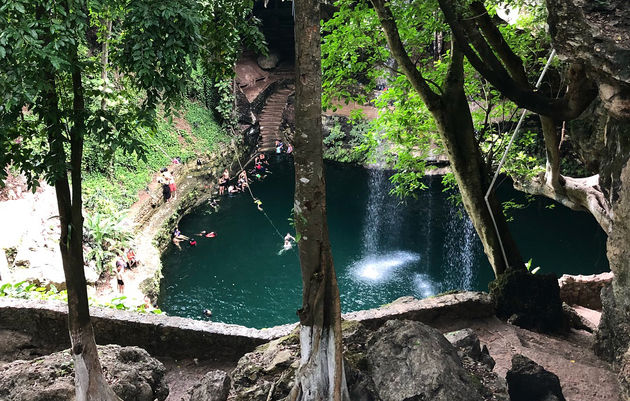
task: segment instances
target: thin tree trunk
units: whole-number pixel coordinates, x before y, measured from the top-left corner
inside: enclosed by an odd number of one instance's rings
[[[557,132],[554,119],[550,117],[546,117],[541,115],[540,118],[546,151],[546,169],[545,178],[546,184],[557,190],[561,189],[560,162],[560,155],[559,148],[561,139]]]
[[[77,52],[74,48],[72,77],[73,93],[73,124],[70,133],[70,138],[72,191],[70,191],[69,181],[65,170],[66,158],[61,130],[54,130],[49,136],[52,153],[56,155],[63,168],[63,174],[56,180],[55,185],[61,229],[60,248],[68,295],[68,323],[75,369],[76,401],[105,400],[120,400],[104,379],[98,355],[89,313],[82,244],[83,223],[81,189],[81,165],[83,149],[83,138],[85,130],[85,109],[83,88]],[[51,103],[59,104],[53,87],[51,94]]]
[[[349,400],[344,374],[341,338],[341,322],[339,292],[334,268],[327,227],[325,182],[322,153],[321,92],[320,19],[319,0],[295,0],[296,73],[296,111],[295,160],[295,180],[296,184],[294,210],[303,283],[303,296],[302,307],[298,312],[300,323],[301,358],[294,385],[289,400],[327,400],[336,401]]]

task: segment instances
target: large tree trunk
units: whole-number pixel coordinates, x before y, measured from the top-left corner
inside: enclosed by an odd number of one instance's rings
[[[93,330],[90,319],[84,265],[82,242],[83,224],[81,190],[81,165],[83,149],[83,137],[85,129],[85,109],[81,73],[75,48],[74,61],[74,69],[72,74],[73,96],[73,122],[70,138],[72,193],[66,170],[66,156],[64,148],[64,139],[58,106],[59,99],[56,94],[54,73],[50,73],[51,90],[46,94],[49,104],[48,110],[56,111],[49,114],[51,121],[48,137],[52,155],[56,156],[59,169],[55,184],[61,231],[60,248],[68,295],[68,323],[75,369],[76,401],[105,400],[120,400],[104,379],[97,351]]]
[[[442,96],[442,107],[433,112],[442,140],[447,151],[451,167],[457,181],[463,204],[481,240],[485,252],[496,276],[500,275],[508,268],[523,269],[524,265],[521,255],[508,227],[500,204],[492,190],[488,199],[492,212],[492,216],[487,207],[484,196],[489,187],[489,176],[474,136],[474,128],[470,111],[463,87],[463,53],[453,48],[451,64],[445,90]]]
[[[295,385],[291,392],[289,400],[349,400],[344,374],[341,335],[340,299],[329,240],[326,216],[326,201],[325,180],[322,153],[321,92],[320,21],[319,0],[295,0],[296,73],[296,127],[294,159],[296,184],[294,210],[303,283],[303,296],[302,307],[298,312],[300,323],[301,360],[296,376]]]
[[[453,46],[451,64],[441,94],[433,92],[407,53],[400,38],[394,17],[385,0],[371,0],[386,35],[391,52],[414,89],[418,92],[436,121],[441,138],[447,151],[452,170],[456,178],[465,208],[482,242],[486,254],[496,276],[501,275],[507,268],[524,269],[523,260],[509,230],[500,205],[493,192],[489,195],[489,201],[492,212],[492,216],[485,203],[485,194],[489,186],[488,173],[485,169],[478,146],[475,140],[472,118],[464,90],[463,54],[459,48]]]

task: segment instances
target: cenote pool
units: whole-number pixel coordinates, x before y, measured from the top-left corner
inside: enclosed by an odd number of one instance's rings
[[[339,282],[343,312],[376,307],[407,295],[426,297],[452,289],[485,290],[493,275],[471,223],[467,218],[462,218],[443,192],[440,177],[426,177],[427,190],[420,192],[417,199],[402,203],[390,195],[389,173],[373,169],[329,163],[327,167],[328,217],[331,243]],[[301,278],[297,252],[291,251],[278,255],[283,243],[282,238],[264,214],[257,210],[248,192],[222,198],[218,213],[209,206],[201,206],[183,218],[178,227],[188,236],[204,230],[217,232],[217,238],[199,238],[196,248],[183,243],[181,251],[171,245],[163,257],[163,275],[159,304],[162,310],[171,315],[202,319],[202,310],[209,307],[213,312],[213,320],[260,328],[298,321],[295,312],[301,305]],[[588,274],[608,271],[608,264],[605,254],[605,235],[590,215],[558,206],[549,210],[550,201],[540,198],[523,209],[513,210],[511,227],[525,260],[532,258],[534,266],[541,266],[541,272]],[[294,189],[292,163],[284,157],[272,157],[270,169],[273,173],[262,182],[252,183],[252,192],[263,201],[264,211],[282,236],[288,232],[294,233],[289,221]],[[498,192],[501,200],[521,200],[525,197],[503,182]]]

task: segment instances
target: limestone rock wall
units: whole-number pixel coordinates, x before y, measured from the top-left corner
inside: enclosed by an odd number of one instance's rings
[[[630,3],[626,0],[606,0],[596,1],[574,0],[547,0],[549,15],[548,20],[553,43],[561,57],[571,62],[581,62],[586,66],[589,76],[596,81],[599,89],[599,100],[582,116],[582,120],[571,124],[570,134],[577,143],[587,163],[597,168],[600,175],[600,183],[610,202],[613,218],[613,226],[607,242],[607,254],[614,277],[611,290],[602,292],[603,314],[598,337],[598,350],[609,359],[619,361],[626,351],[630,342],[630,121]]]

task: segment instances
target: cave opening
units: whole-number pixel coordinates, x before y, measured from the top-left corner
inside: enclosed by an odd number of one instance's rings
[[[294,26],[293,9],[293,1],[269,0],[265,8],[264,0],[256,1],[253,11],[253,14],[262,21],[262,31],[268,44],[270,55],[275,54],[278,58],[279,65],[286,66],[293,66],[295,55]]]

